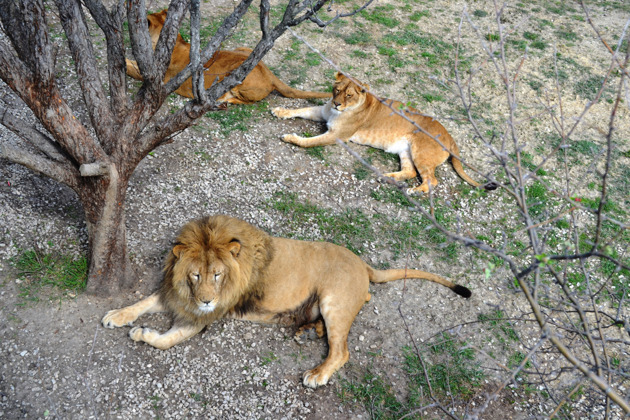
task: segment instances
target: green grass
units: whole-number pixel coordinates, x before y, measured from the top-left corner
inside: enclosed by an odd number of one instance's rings
[[[530,186],[526,187],[527,205],[529,209],[529,213],[533,216],[540,216],[548,210],[549,204],[548,200],[549,196],[547,189],[540,181],[534,181]]]
[[[360,209],[347,208],[340,213],[336,213],[329,209],[325,209],[307,201],[300,200],[297,194],[286,192],[276,192],[269,202],[270,207],[284,215],[290,227],[294,230],[304,226],[312,226],[316,228],[322,239],[346,247],[356,254],[361,254],[364,250],[366,243],[374,240],[375,236],[370,220]],[[320,238],[314,237],[303,237],[292,235],[298,239],[315,240]]]
[[[491,332],[494,337],[503,345],[504,349],[508,348],[510,342],[516,343],[519,339],[516,331],[506,319],[505,313],[501,310],[498,309],[486,314],[482,313],[478,315],[478,321],[482,323],[484,330]]]
[[[392,5],[388,5],[384,6],[378,6],[367,9],[360,12],[360,16],[369,21],[375,23],[382,25],[388,28],[393,28],[397,27],[400,23],[398,20],[390,16],[392,11],[395,10],[396,7]]]
[[[372,419],[398,419],[406,415],[412,415],[405,418],[423,418],[413,411],[432,402],[429,394],[428,387],[429,382],[437,400],[459,401],[464,402],[472,396],[480,386],[484,376],[473,349],[468,347],[466,342],[444,333],[422,347],[419,354],[409,347],[403,347],[404,357],[403,368],[406,378],[407,390],[392,387],[386,376],[380,374],[372,367],[368,367],[358,380],[342,380],[340,396],[342,401],[358,403],[364,406]]]
[[[219,124],[219,129],[222,136],[227,136],[234,131],[240,131],[244,132],[248,131],[252,123],[256,121],[261,114],[268,112],[268,103],[263,101],[250,105],[244,105],[228,106],[227,110],[208,112],[205,116],[212,119]]]
[[[326,161],[328,155],[329,157],[330,153],[329,151],[328,153],[328,149],[323,146],[316,146],[314,147],[306,148],[305,151],[306,154],[314,158],[322,161]],[[307,137],[311,137],[309,136],[304,136]]]
[[[19,255],[12,260],[19,281],[19,297],[24,300],[22,304],[39,301],[39,296],[45,287],[51,287],[46,291],[51,299],[66,296],[72,297],[85,289],[88,271],[88,265],[86,257],[75,258],[71,256],[52,253],[45,253],[40,250],[31,250],[21,251]]]

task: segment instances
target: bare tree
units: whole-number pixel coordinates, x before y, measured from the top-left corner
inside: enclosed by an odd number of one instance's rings
[[[240,82],[273,46],[275,41],[288,28],[310,20],[321,26],[327,25],[315,15],[327,0],[306,1],[288,0],[283,14],[277,25],[270,24],[270,0],[261,0],[259,10],[261,36],[249,58],[226,78],[203,91],[202,64],[209,60],[252,4],[252,0],[241,0],[207,44],[200,51],[199,22],[199,0],[172,0],[168,8],[169,13],[154,51],[146,23],[146,9],[144,0],[116,1],[109,8],[98,0],[54,0],[73,60],[88,118],[83,122],[62,93],[55,65],[57,52],[49,34],[50,4],[40,0],[0,0],[0,77],[27,105],[41,124],[37,127],[12,113],[7,101],[0,103],[0,121],[23,141],[16,146],[5,139],[0,140],[0,157],[25,166],[73,188],[83,205],[89,240],[89,265],[88,292],[103,295],[113,294],[130,278],[125,231],[125,202],[128,182],[138,163],[155,148],[170,141],[208,111],[217,108],[217,99]],[[191,21],[191,64],[164,85],[163,80],[181,23],[190,7]],[[125,79],[125,52],[123,23],[127,21],[132,51],[144,80],[138,93],[132,97],[127,91]],[[195,98],[174,113],[159,117],[157,113],[168,95],[193,75]],[[99,69],[104,66],[95,55],[86,11],[105,35],[107,54],[107,80],[102,80]]]

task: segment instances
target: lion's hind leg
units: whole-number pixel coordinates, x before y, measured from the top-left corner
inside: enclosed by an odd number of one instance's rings
[[[139,317],[143,314],[161,312],[165,310],[160,300],[160,297],[158,293],[154,293],[148,297],[132,305],[122,308],[109,311],[103,318],[101,322],[104,327],[107,328],[121,327],[125,325],[131,325]]]
[[[399,154],[401,167],[400,171],[396,172],[385,173],[384,176],[393,178],[398,181],[402,181],[416,177],[417,173],[414,166],[410,153],[407,151]]]
[[[347,340],[350,328],[363,303],[363,299],[359,299],[355,302],[348,302],[347,299],[331,297],[323,298],[320,302],[320,310],[326,327],[326,331],[328,338],[329,352],[327,357],[322,364],[312,369],[305,372],[303,378],[303,384],[308,387],[313,388],[327,384],[331,376],[347,362],[349,358],[349,354]]]
[[[155,330],[144,327],[135,327],[130,330],[129,335],[132,340],[137,341],[142,341],[158,349],[165,350],[174,346],[190,338],[200,332],[205,326],[203,325],[173,325],[170,330],[162,334]]]
[[[305,324],[299,327],[294,336],[294,339],[301,345],[305,343],[305,339],[311,340],[324,337],[326,333],[324,322],[322,318],[320,318],[315,321],[310,323]]]

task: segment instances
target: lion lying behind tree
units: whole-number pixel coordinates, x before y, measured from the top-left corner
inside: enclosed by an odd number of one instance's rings
[[[444,285],[463,297],[470,297],[471,291],[437,275],[422,271],[401,269],[381,270],[373,269],[348,249],[326,242],[311,242],[273,237],[245,222],[228,216],[219,215],[207,217],[190,222],[183,227],[166,261],[163,281],[159,290],[150,296],[130,306],[108,312],[102,320],[103,326],[109,328],[131,325],[142,314],[166,311],[173,313],[174,322],[170,330],[164,333],[143,327],[133,327],[128,334],[134,341],[143,341],[160,349],[167,349],[193,336],[217,319],[228,318],[298,326],[296,338],[306,331],[314,328],[319,337],[328,334],[329,354],[322,364],[304,373],[303,384],[312,388],[327,384],[333,373],[343,366],[349,358],[347,339],[351,325],[363,304],[370,299],[369,282],[381,283],[404,278],[421,278]]]
[[[309,99],[307,98],[331,98],[331,93],[303,91],[290,87],[280,80],[268,69],[264,63],[259,62],[246,77],[241,84],[236,86],[219,98],[218,102],[226,102],[236,104],[250,104],[262,100],[275,90],[285,97]],[[204,66],[204,81],[205,89],[209,89],[216,80],[220,81],[244,62],[253,50],[248,48],[238,48],[232,51],[217,51]],[[190,45],[178,34],[169,65],[164,78],[165,83],[182,71],[190,62]],[[154,50],[166,19],[167,9],[160,12],[147,15],[149,31]],[[188,78],[174,93],[193,99],[192,86],[192,79]],[[143,80],[136,62],[126,58],[127,74],[135,79]]]

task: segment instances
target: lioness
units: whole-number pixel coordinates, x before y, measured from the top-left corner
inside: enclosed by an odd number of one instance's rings
[[[369,282],[381,283],[404,278],[421,278],[444,285],[463,297],[470,297],[470,290],[437,275],[422,271],[401,269],[375,270],[346,248],[325,242],[309,242],[273,237],[245,222],[228,216],[219,215],[207,217],[190,222],[183,227],[166,261],[163,280],[160,289],[150,296],[130,306],[108,312],[102,320],[103,327],[110,328],[131,325],[141,314],[168,311],[173,313],[175,319],[171,329],[165,333],[142,327],[133,327],[129,333],[132,340],[145,342],[160,349],[167,349],[193,336],[215,320],[226,317],[258,322],[290,324],[300,326],[295,336],[314,328],[319,336],[328,335],[329,354],[321,365],[306,372],[303,377],[304,385],[314,388],[326,384],[333,373],[346,363],[349,358],[347,338],[352,323],[364,303],[370,300]]]
[[[355,83],[341,73],[336,73],[333,88],[333,97],[326,105],[296,109],[274,108],[271,112],[276,116],[284,119],[298,117],[327,123],[328,131],[322,135],[306,138],[293,134],[285,134],[282,140],[304,147],[312,147],[333,144],[338,139],[375,147],[390,153],[399,154],[402,169],[398,172],[384,174],[399,181],[415,178],[417,169],[422,179],[421,185],[408,192],[427,192],[438,184],[435,174],[435,168],[451,156],[454,169],[465,181],[476,187],[482,186],[466,174],[459,159],[459,150],[452,137],[440,123],[432,118],[421,114],[417,110],[405,106],[400,102],[389,99],[381,100],[368,92],[368,85]],[[439,139],[441,145],[400,115],[393,112],[392,109],[400,111],[431,135]],[[489,183],[483,187],[489,190],[495,189],[497,184]]]
[[[280,80],[268,69],[264,63],[259,62],[256,66],[247,76],[241,84],[236,86],[221,97],[218,101],[236,104],[250,104],[262,100],[275,90],[285,97],[298,98],[331,98],[331,93],[303,91],[290,87]],[[216,80],[220,81],[244,62],[253,50],[248,48],[238,48],[232,51],[217,51],[205,65],[204,78],[205,89],[208,89]],[[181,71],[190,63],[190,45],[178,34],[169,65],[164,78],[164,84]],[[147,15],[149,30],[154,50],[158,41],[160,33],[166,19],[167,9],[160,12]],[[136,62],[126,58],[127,74],[135,79],[143,80]],[[189,98],[193,98],[192,87],[192,78],[188,78],[175,92]]]

